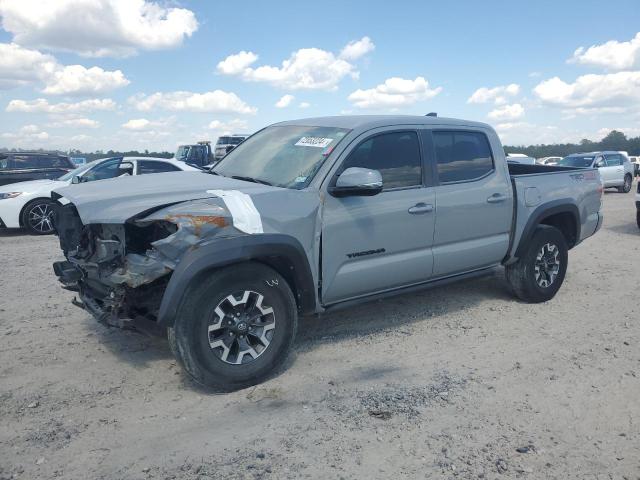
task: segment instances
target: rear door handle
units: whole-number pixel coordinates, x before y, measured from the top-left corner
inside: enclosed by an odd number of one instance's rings
[[[496,193],[486,199],[488,203],[499,203],[503,202],[507,200],[507,196]]]
[[[411,214],[421,214],[425,213],[432,212],[434,208],[432,204],[428,204],[421,202],[409,208],[408,211]]]

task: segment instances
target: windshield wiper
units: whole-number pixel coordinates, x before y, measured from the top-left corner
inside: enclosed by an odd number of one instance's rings
[[[270,186],[273,186],[273,184],[267,181],[251,177],[245,176],[232,175],[230,178],[257,183]]]

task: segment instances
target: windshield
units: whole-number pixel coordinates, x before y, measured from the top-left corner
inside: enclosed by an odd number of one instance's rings
[[[565,157],[559,161],[558,160],[558,165],[562,166],[575,167],[590,167],[595,157],[593,155],[589,156],[569,156]]]
[[[268,127],[244,141],[227,155],[210,171],[229,177],[236,176],[247,177],[263,182],[287,188],[300,189],[306,187],[322,164],[325,159],[349,130],[339,128],[283,125]]]
[[[86,164],[79,167],[73,170],[58,178],[58,180],[63,181],[67,181],[71,180],[75,176],[80,176],[100,162],[105,159],[100,159]]]

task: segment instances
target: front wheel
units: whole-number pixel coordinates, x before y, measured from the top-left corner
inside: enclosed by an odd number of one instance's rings
[[[297,309],[293,294],[285,279],[271,268],[259,263],[248,263],[231,266],[215,271],[189,292],[178,313],[174,326],[169,329],[168,335],[172,350],[186,371],[196,382],[220,391],[232,391],[260,383],[276,371],[284,362],[293,343],[297,327]]]
[[[53,218],[55,206],[53,201],[46,199],[38,199],[28,204],[24,209],[22,215],[22,224],[28,232],[34,235],[45,235],[54,233]]]
[[[624,182],[623,186],[619,187],[618,188],[619,193],[627,193],[631,190],[632,186],[632,176],[628,174],[624,176]]]
[[[557,228],[545,225],[541,225],[536,228],[523,256],[516,263],[506,267],[506,276],[516,296],[527,303],[538,303],[547,301],[553,298],[561,286],[565,277],[568,261],[568,249],[564,236]]]

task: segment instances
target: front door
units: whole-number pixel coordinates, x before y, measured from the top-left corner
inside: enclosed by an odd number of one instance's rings
[[[426,187],[426,177],[423,167],[421,142],[417,130],[378,129],[353,142],[353,146],[344,153],[338,172],[350,167],[363,167],[380,171],[383,181],[383,191],[375,196],[354,196],[339,198],[326,194],[323,212],[322,249],[322,301],[324,305],[426,281],[431,277],[433,261],[431,247],[433,238],[435,199],[433,187]]]

